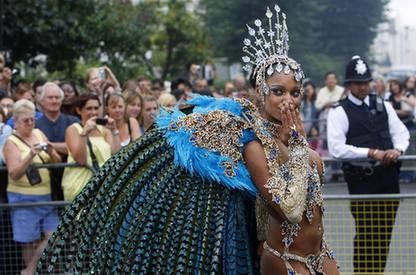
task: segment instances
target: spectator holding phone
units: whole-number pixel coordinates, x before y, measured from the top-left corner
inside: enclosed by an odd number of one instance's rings
[[[66,140],[68,151],[68,163],[77,163],[88,167],[66,167],[63,175],[62,186],[65,200],[72,201],[75,197],[83,188],[95,170],[97,170],[111,155],[120,149],[120,142],[119,131],[117,130],[115,121],[111,118],[99,118],[100,102],[99,97],[95,94],[90,93],[79,96],[75,106],[76,110],[80,117],[81,123],[75,123],[68,127],[66,131]]]
[[[31,164],[40,164],[52,162],[60,162],[61,158],[47,138],[39,129],[35,129],[35,107],[33,103],[28,100],[23,99],[15,103],[13,114],[15,125],[15,131],[7,140],[3,150],[8,172],[8,181],[7,194],[9,203],[51,201],[51,191],[49,171],[45,168],[36,168]],[[48,239],[56,228],[58,223],[58,218],[56,209],[50,206],[39,206],[27,208],[13,208],[11,211],[11,218],[13,230],[13,237],[16,242],[22,243],[24,260],[26,268],[21,274],[32,274],[35,270],[36,264],[46,244]],[[45,239],[41,241],[41,233],[44,233]]]
[[[109,82],[110,83],[114,85],[115,89],[119,90],[120,89],[120,85],[118,81],[112,72],[107,66],[102,66],[104,67],[93,67],[88,69],[86,74],[86,78],[85,80],[87,88],[89,92],[95,92],[101,95],[102,95],[103,90],[105,84],[106,86]]]
[[[110,84],[113,86],[116,91],[121,91],[120,85],[114,74],[112,72],[106,65],[102,67],[93,67],[88,69],[86,75],[85,82],[88,92],[92,93],[96,93],[99,97],[100,102],[101,106],[100,111],[100,116],[104,115],[104,100],[105,96],[104,91],[105,87]]]
[[[123,95],[120,93],[112,93],[114,94],[109,94],[106,98],[105,106],[106,112],[110,118],[111,118],[115,121],[117,130],[115,130],[119,132],[119,138],[121,147],[128,145],[128,144],[141,136],[138,122],[135,118],[126,116],[126,104]]]

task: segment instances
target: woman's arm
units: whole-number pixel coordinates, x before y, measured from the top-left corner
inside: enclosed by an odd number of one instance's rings
[[[61,157],[57,151],[55,150],[54,146],[51,142],[47,141],[48,145],[47,153],[48,153],[51,159],[50,160],[51,163],[58,163],[62,161]]]
[[[114,154],[119,151],[120,147],[121,149],[121,144],[120,139],[119,132],[114,130],[115,131],[108,130],[110,129],[105,128],[104,131],[104,137],[107,143],[110,144],[112,154]]]
[[[309,149],[309,160],[310,160],[309,164],[311,167],[315,167],[313,166],[316,165],[318,173],[321,183],[323,183],[325,178],[324,171],[325,171],[324,164],[319,154],[313,150],[311,149]]]
[[[24,176],[27,169],[31,163],[36,154],[40,152],[40,148],[38,147],[32,146],[29,154],[23,159],[21,157],[21,153],[15,144],[10,139],[6,141],[3,149],[4,153],[4,156],[9,175],[14,181],[19,180],[23,176]]]
[[[69,154],[68,153],[67,147],[65,142],[48,142],[49,145],[53,146],[54,149],[59,153],[65,155]]]
[[[130,120],[131,132],[131,141],[135,140],[141,136],[141,134],[138,122],[135,118],[130,117],[129,120]]]
[[[56,163],[61,162],[61,157],[57,151],[56,151],[54,146],[48,139],[44,133],[40,131],[40,132],[42,136],[42,142],[46,142],[48,144],[46,152],[50,157],[50,162],[52,163]]]
[[[104,129],[104,137],[107,143],[110,144],[112,154],[116,153],[121,148],[121,144],[119,132],[116,126],[115,120],[110,117],[106,116],[107,117],[108,121]]]
[[[252,141],[246,145],[243,154],[246,166],[255,185],[260,194],[267,202],[269,207],[275,211],[281,218],[285,217],[285,215],[277,203],[272,203],[272,196],[269,191],[265,186],[271,176],[267,165],[265,152],[261,142],[256,140]]]
[[[244,156],[247,167],[254,182],[261,195],[267,200],[269,206],[274,209],[279,216],[284,217],[293,223],[299,223],[302,219],[306,204],[307,186],[307,170],[309,163],[308,149],[302,145],[294,145],[295,148],[293,148],[290,140],[289,144],[287,166],[287,178],[276,168],[276,175],[271,175],[266,160],[266,156],[264,152],[263,147],[258,141],[254,141],[246,145]]]
[[[65,139],[67,144],[68,150],[72,155],[74,159],[77,163],[81,165],[85,165],[87,161],[87,135],[82,134],[84,133],[79,134],[75,126],[76,125],[70,125],[66,130]]]
[[[114,85],[117,92],[119,92],[121,91],[121,87],[118,80],[117,79],[109,67],[105,66],[103,67],[106,73],[106,80],[110,82]]]

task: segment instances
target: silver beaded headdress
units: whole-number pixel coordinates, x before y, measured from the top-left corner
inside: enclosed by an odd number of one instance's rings
[[[274,9],[276,12],[276,23],[272,22],[273,13],[268,6],[265,14],[268,19],[268,29],[267,31],[263,28],[261,19],[255,19],[254,24],[257,28],[257,31],[248,25],[247,26],[249,35],[252,37],[243,39],[243,52],[247,54],[242,57],[243,62],[246,63],[242,68],[250,74],[257,76],[256,77],[256,86],[260,87],[262,93],[266,95],[269,94],[269,88],[266,82],[266,75],[271,76],[275,71],[279,73],[289,74],[292,71],[297,82],[301,82],[304,78],[304,74],[299,64],[294,60],[288,57],[289,43],[288,45],[289,37],[286,22],[286,17],[285,13],[281,13],[282,20],[280,22],[280,7],[275,4]]]

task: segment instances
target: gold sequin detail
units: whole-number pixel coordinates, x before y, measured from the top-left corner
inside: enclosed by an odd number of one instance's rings
[[[224,156],[230,157],[232,161],[225,161],[221,163],[225,174],[230,177],[234,177],[235,173],[234,169],[238,162],[243,160],[242,151],[243,144],[241,142],[243,135],[243,130],[249,128],[248,122],[227,111],[221,110],[214,110],[205,114],[193,113],[182,118],[177,121],[173,122],[169,125],[169,130],[178,131],[181,127],[191,134],[189,141],[199,148],[205,148],[211,151],[216,152]]]

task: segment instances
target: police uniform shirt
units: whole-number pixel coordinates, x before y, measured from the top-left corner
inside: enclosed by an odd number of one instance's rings
[[[336,158],[350,159],[355,158],[367,158],[368,154],[369,148],[358,147],[346,144],[346,137],[349,127],[349,121],[346,113],[343,107],[339,106],[330,109],[327,120],[327,130],[328,148],[331,155]],[[387,113],[389,130],[391,138],[394,148],[404,152],[409,145],[409,141],[410,135],[405,125],[401,122],[392,106],[389,102],[383,101]],[[347,98],[354,104],[360,106],[366,103],[369,107],[369,95],[363,101],[355,97],[350,93]]]

